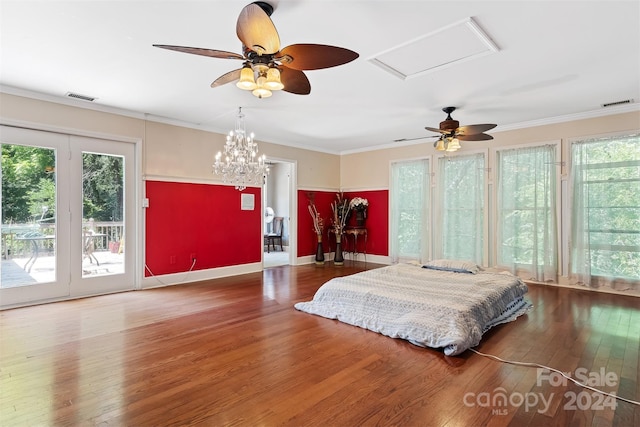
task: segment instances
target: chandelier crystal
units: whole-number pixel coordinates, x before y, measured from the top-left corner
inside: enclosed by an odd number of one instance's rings
[[[266,163],[266,155],[258,156],[258,147],[254,140],[254,133],[247,134],[245,129],[244,120],[244,116],[240,106],[237,116],[235,130],[230,131],[226,138],[224,149],[224,157],[222,152],[218,152],[215,157],[215,162],[213,166],[214,173],[222,176],[224,182],[234,184],[236,189],[242,191],[249,185],[261,186],[265,175],[269,174],[269,168]]]

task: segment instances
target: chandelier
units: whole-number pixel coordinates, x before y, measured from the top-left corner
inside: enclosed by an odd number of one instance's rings
[[[254,140],[254,133],[247,135],[245,130],[244,117],[240,106],[237,116],[235,130],[230,131],[227,136],[224,148],[224,159],[222,152],[218,152],[215,157],[215,162],[213,166],[214,173],[222,176],[224,182],[234,184],[236,189],[242,191],[249,185],[254,185],[261,186],[265,175],[269,173],[269,168],[266,162],[266,155],[258,156],[258,147]]]

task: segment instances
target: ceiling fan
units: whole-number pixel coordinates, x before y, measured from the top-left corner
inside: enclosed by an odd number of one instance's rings
[[[452,119],[451,114],[457,107],[446,107],[442,109],[447,115],[446,119],[439,124],[439,128],[425,127],[426,130],[439,133],[438,140],[434,143],[434,147],[440,151],[456,151],[461,148],[459,141],[475,141],[492,140],[493,136],[483,133],[496,127],[496,124],[479,124],[463,126],[459,126],[459,121]],[[425,137],[409,139],[399,139],[395,142],[399,142],[427,138]]]
[[[271,96],[273,90],[283,90],[294,94],[307,95],[311,91],[310,83],[303,71],[327,68],[345,64],[359,57],[358,53],[339,47],[317,44],[293,44],[281,49],[279,35],[270,17],[274,8],[266,2],[258,1],[244,7],[239,15],[236,26],[236,33],[242,44],[242,54],[212,49],[154,44],[154,47],[223,59],[234,59],[244,61],[243,67],[229,72],[219,77],[210,86],[214,88],[235,81],[239,88],[252,91],[257,98],[265,98]]]

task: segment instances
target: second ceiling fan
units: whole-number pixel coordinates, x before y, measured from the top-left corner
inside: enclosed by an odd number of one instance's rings
[[[212,88],[236,81],[239,88],[249,90],[259,98],[270,97],[273,90],[283,90],[294,94],[307,95],[311,91],[310,83],[303,71],[328,68],[345,64],[359,58],[357,53],[344,48],[318,44],[292,44],[281,49],[279,35],[270,17],[274,8],[266,2],[258,1],[245,6],[239,15],[236,26],[236,33],[242,44],[242,54],[212,49],[155,44],[153,46],[165,49],[223,59],[234,59],[244,61],[243,67],[226,73],[218,78],[211,84]]]
[[[439,151],[456,151],[461,148],[459,141],[475,141],[492,140],[493,137],[485,132],[496,127],[496,124],[479,124],[460,126],[459,121],[452,119],[451,114],[457,107],[446,107],[442,109],[447,115],[446,119],[440,123],[438,128],[429,127],[425,127],[426,130],[439,133],[438,138],[433,146]],[[395,141],[398,142],[422,139],[428,137],[421,137],[410,139],[399,139]]]

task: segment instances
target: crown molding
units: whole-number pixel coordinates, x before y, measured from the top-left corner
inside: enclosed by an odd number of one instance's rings
[[[640,103],[634,101],[634,103],[617,106],[608,107],[584,112],[552,117],[506,125],[498,125],[491,133],[503,132],[540,126],[562,123],[586,119],[589,119],[630,112],[640,111]],[[339,155],[344,155],[353,154],[399,147],[398,143],[388,143],[383,145],[379,145],[350,150],[340,151]],[[430,136],[426,136],[423,138],[412,141],[406,141],[402,142],[402,147],[413,145],[424,144],[426,139]]]
[[[567,122],[601,117],[629,112],[640,111],[640,103],[634,103],[610,107],[603,107],[597,110],[593,110],[577,113],[554,117],[550,117],[541,119],[518,123],[507,125],[499,125],[491,132],[499,132],[515,130],[540,126]]]
[[[165,117],[97,104],[87,101],[32,91],[0,84],[0,93],[18,96],[65,105],[149,121],[221,134],[220,131],[204,125]],[[502,132],[521,129],[593,118],[636,111],[640,111],[640,103],[634,103],[597,109],[583,112],[505,125],[498,125],[491,133]],[[299,144],[287,144],[265,140],[258,140],[262,142],[280,145],[298,149],[340,156],[399,147],[398,143],[389,143],[381,145],[363,147],[358,149],[337,151],[311,146],[306,146]],[[415,145],[426,143],[423,139],[405,142],[401,146]],[[424,139],[429,139],[426,135]]]
[[[38,92],[28,90],[0,84],[0,93],[2,93],[64,105],[74,107],[112,114],[170,125],[225,135],[226,133],[208,126],[197,123],[189,122],[151,114],[97,104],[88,101]],[[319,147],[307,146],[300,144],[294,144],[258,139],[258,142],[270,143],[309,151],[318,152],[335,155],[340,155],[339,151],[333,150],[329,150]]]

